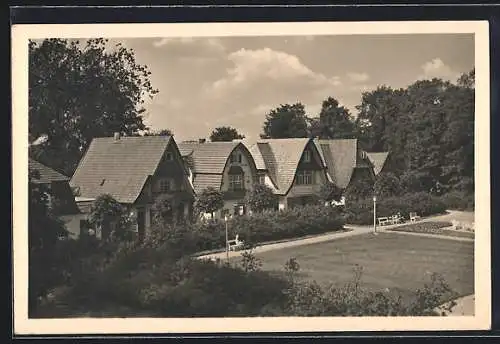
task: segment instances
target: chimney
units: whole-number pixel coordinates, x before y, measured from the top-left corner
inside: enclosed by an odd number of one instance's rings
[[[199,143],[205,143],[206,141],[206,139],[202,138],[200,138],[199,141]]]
[[[115,141],[120,140],[120,133],[119,132],[115,132],[114,135],[114,139]]]

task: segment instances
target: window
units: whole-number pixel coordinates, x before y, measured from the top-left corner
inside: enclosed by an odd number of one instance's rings
[[[238,163],[242,163],[242,155],[239,153],[235,153],[231,154],[230,158],[230,162],[233,163],[237,162]]]
[[[311,154],[309,150],[305,150],[307,151],[304,151],[303,157],[303,161],[306,162],[310,162],[311,160]]]
[[[297,174],[296,179],[296,183],[299,185],[308,185],[313,184],[313,172],[311,171],[298,171]]]
[[[173,154],[171,152],[167,152],[165,156],[165,160],[168,161],[172,161],[173,159]]]
[[[260,184],[264,185],[265,183],[265,175],[260,175],[259,174],[258,179],[259,184]]]
[[[230,174],[229,177],[229,189],[232,190],[242,190],[243,188],[243,175],[239,174]]]
[[[169,179],[161,179],[159,182],[159,190],[161,193],[165,193],[171,191],[172,191],[172,181]]]

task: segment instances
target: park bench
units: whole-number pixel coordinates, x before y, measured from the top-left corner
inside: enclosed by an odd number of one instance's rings
[[[378,218],[377,218],[379,225],[382,226],[390,224],[390,219],[387,217],[380,217]]]
[[[235,239],[230,240],[229,239],[227,243],[229,251],[235,251],[243,247],[244,243],[243,241],[239,240],[239,236],[238,233],[235,237]]]
[[[403,219],[401,215],[400,214],[396,214],[396,215],[391,216],[390,221],[391,224],[396,224],[401,223]]]
[[[410,222],[415,222],[421,218],[422,217],[418,216],[416,212],[410,212],[409,216],[410,220]]]

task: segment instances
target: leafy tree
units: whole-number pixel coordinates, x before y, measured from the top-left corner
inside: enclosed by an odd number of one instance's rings
[[[92,205],[89,217],[89,224],[97,228],[101,228],[102,238],[106,240],[122,240],[127,238],[129,233],[130,227],[132,225],[127,208],[122,205],[109,194],[103,194],[96,198],[96,199]]]
[[[361,178],[354,178],[346,188],[345,193],[346,200],[350,201],[354,200],[361,199],[373,196],[373,190],[374,185],[368,178],[364,178],[360,177]]]
[[[161,227],[165,226],[167,224],[171,223],[173,219],[173,210],[171,200],[169,196],[164,194],[161,194],[155,198],[153,205],[151,209],[153,216],[153,221],[156,226]]]
[[[398,177],[394,173],[390,172],[383,172],[377,176],[374,187],[376,196],[396,196],[402,194],[402,189],[401,184]]]
[[[341,199],[343,190],[336,185],[336,184],[332,182],[329,182],[322,184],[320,190],[319,195],[322,201],[329,202],[333,200],[338,201]]]
[[[310,127],[309,129],[311,137],[318,137],[326,139],[338,139],[351,138],[355,137],[355,121],[351,116],[348,109],[340,105],[336,99],[332,97],[328,97],[322,104],[322,108],[318,118],[310,119]]]
[[[222,141],[232,141],[236,139],[243,139],[246,137],[243,135],[238,133],[238,131],[234,128],[227,126],[221,126],[223,127],[218,127],[213,130],[210,136],[210,140],[213,142]]]
[[[308,133],[307,128],[307,119],[304,105],[300,103],[293,104],[283,104],[272,110],[266,115],[266,119],[264,123],[262,138],[294,138],[307,137]]]
[[[386,169],[396,174],[401,180],[406,190],[431,192],[454,190],[472,192],[474,188],[474,69],[459,78],[456,84],[436,78],[429,80],[419,80],[403,89],[395,90],[383,85],[373,91],[363,93],[362,102],[358,107],[357,130],[363,148],[368,151],[391,151],[391,157],[387,163]]]
[[[196,202],[195,206],[200,213],[210,213],[214,218],[214,213],[219,210],[223,208],[224,204],[223,194],[218,190],[212,187],[209,187],[201,192]]]
[[[473,89],[475,88],[475,68],[472,69],[472,70],[467,73],[462,74],[457,81],[457,85],[464,88]]]
[[[29,310],[30,314],[35,311],[41,298],[45,297],[51,288],[60,281],[61,275],[61,271],[57,268],[60,263],[53,253],[60,238],[65,238],[69,235],[63,223],[56,218],[52,213],[48,204],[48,196],[50,192],[43,184],[36,183],[36,180],[40,178],[38,171],[30,171],[28,176],[29,180],[28,235],[29,255],[28,253],[29,269],[29,285],[28,289],[29,297]]]
[[[252,211],[257,212],[261,212],[267,209],[277,209],[278,200],[272,189],[266,185],[262,184],[255,184],[252,190],[248,193],[246,201]]]
[[[46,39],[41,42],[29,41],[29,137],[36,138],[46,134],[48,140],[43,144],[31,148],[31,153],[38,159],[67,175],[72,175],[79,161],[93,138],[103,136],[112,136],[114,132],[119,132],[123,135],[131,135],[146,129],[142,117],[145,111],[143,104],[145,97],[151,97],[159,92],[152,87],[149,78],[151,73],[147,67],[136,63],[134,52],[118,43],[112,50],[108,49],[108,40],[98,38],[80,42],[75,40],[57,39]]]
[[[174,135],[172,130],[168,129],[160,129],[162,130],[153,131],[149,131],[149,130],[144,133],[144,136],[172,136]]]

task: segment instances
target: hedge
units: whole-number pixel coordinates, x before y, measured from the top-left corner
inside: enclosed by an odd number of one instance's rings
[[[283,211],[265,211],[261,213],[236,217],[229,221],[228,226],[228,231],[231,238],[238,234],[240,239],[244,240],[247,243],[257,244],[263,242],[287,239],[309,235],[342,230],[344,222],[340,212],[335,208],[322,205],[308,205],[301,207],[297,207]],[[220,247],[224,242],[225,238],[220,235],[215,234],[212,238],[217,238],[217,243],[213,241],[213,245]]]
[[[447,209],[453,210],[470,211],[474,211],[475,205],[475,198],[474,193],[468,193],[457,191],[452,191],[445,194],[440,197],[441,201],[447,205]]]
[[[386,217],[394,215],[399,212],[404,218],[409,219],[409,212],[415,212],[420,216],[426,216],[445,213],[447,208],[440,198],[422,192],[420,193],[405,194],[400,196],[378,198],[376,205],[377,217]],[[347,223],[365,225],[373,223],[373,202],[372,198],[353,201],[346,200],[345,210]]]

